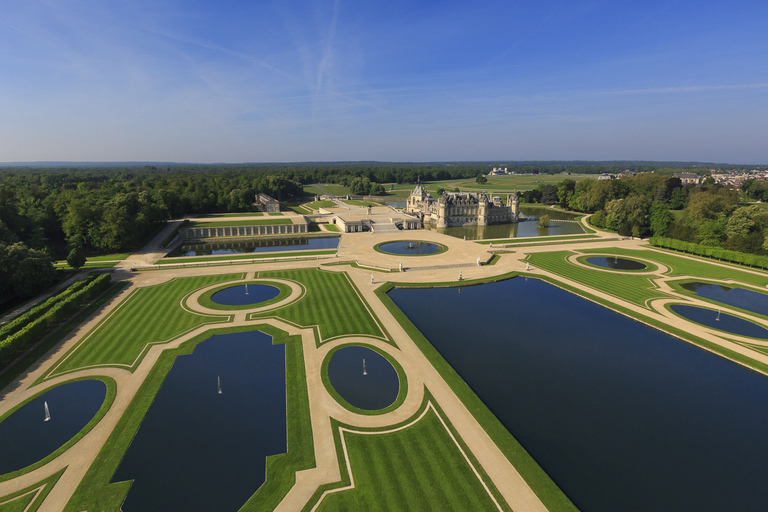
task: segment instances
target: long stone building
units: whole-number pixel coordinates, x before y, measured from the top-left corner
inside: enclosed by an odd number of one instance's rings
[[[519,222],[519,201],[516,193],[507,195],[506,204],[502,203],[501,198],[497,197],[490,198],[486,193],[445,193],[436,200],[421,184],[417,184],[408,199],[405,212],[419,216],[423,223],[435,224],[437,228],[456,226],[484,225]]]

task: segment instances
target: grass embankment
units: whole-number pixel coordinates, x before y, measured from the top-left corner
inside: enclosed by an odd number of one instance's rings
[[[97,365],[114,365],[134,369],[145,353],[148,345],[168,341],[206,323],[226,322],[231,318],[227,316],[210,317],[190,312],[181,306],[183,298],[197,289],[221,282],[241,279],[243,274],[228,274],[228,275],[180,278],[154,286],[136,289],[106,318],[89,333],[54,366],[49,376],[56,375],[81,368]]]
[[[309,250],[280,252],[277,251],[264,253],[255,253],[231,255],[215,255],[196,257],[188,257],[161,259],[154,263],[157,265],[178,265],[190,263],[201,263],[206,262],[224,264],[230,261],[245,260],[253,260],[308,256],[332,255],[336,253],[336,249],[323,249],[325,250],[307,251]]]
[[[322,200],[320,201],[315,201],[304,204],[300,206],[309,211],[318,210],[321,208],[330,208],[338,206],[334,201],[326,200]]]
[[[746,284],[761,287],[768,287],[768,272],[725,262],[716,262],[707,258],[691,256],[682,256],[677,253],[660,250],[626,249],[616,248],[607,248],[605,249],[588,249],[579,252],[588,253],[599,253],[648,259],[666,265],[670,268],[669,276],[691,276],[711,279],[732,280]]]
[[[355,488],[327,494],[319,506],[318,511],[365,511],[406,510],[411,511],[454,510],[481,511],[497,509],[490,495],[483,486],[484,481],[504,510],[511,510],[461,441],[461,449],[469,454],[473,465],[480,473],[483,482],[476,475],[446,428],[458,439],[451,426],[443,424],[444,415],[434,406],[425,411],[429,397],[427,396],[419,414],[398,426],[408,425],[405,429],[395,431],[390,427],[381,432],[347,427],[343,437],[348,452]],[[347,473],[339,425],[335,422],[334,426],[339,464],[343,474],[342,482],[321,487],[304,510],[311,510],[323,491],[350,485],[350,477]]]
[[[379,288],[375,292],[382,302],[431,363],[440,373],[453,391],[482,426],[487,433],[542,501],[548,510],[555,512],[573,512],[577,510],[559,488],[501,423],[472,390],[389,297],[386,293],[395,286],[390,284]],[[455,286],[481,283],[489,280],[472,280],[459,283],[432,283],[421,286]],[[515,276],[516,272],[490,279],[490,281],[499,280]]]
[[[286,352],[287,453],[267,458],[266,482],[255,493],[241,510],[246,511],[270,510],[279,503],[294,483],[296,471],[313,467],[315,463],[302,351],[300,338],[289,336],[268,326],[250,326],[210,331],[194,338],[175,350],[164,352],[144,382],[83,479],[65,509],[66,512],[119,510],[130,487],[130,482],[110,483],[111,479],[177,356],[192,353],[196,345],[216,334],[260,330],[274,337],[272,343],[284,343]]]
[[[350,279],[345,273],[323,271],[313,268],[287,271],[261,272],[257,274],[257,278],[282,278],[301,282],[306,287],[306,294],[299,300],[283,308],[265,313],[252,314],[248,318],[255,319],[269,317],[278,317],[296,325],[307,327],[318,326],[320,342],[324,342],[339,336],[361,334],[380,338],[384,337],[382,329]]]
[[[62,470],[31,486],[4,497],[0,499],[0,512],[36,512],[53,487],[64,472],[64,470]],[[37,492],[38,488],[42,490]]]
[[[283,225],[292,224],[291,218],[265,218],[267,219],[262,219],[230,221],[199,221],[190,223],[189,228],[202,228],[225,227],[255,226],[268,225]]]
[[[566,257],[576,253],[569,251],[559,251],[557,252],[531,254],[528,259],[531,265],[552,272],[565,278],[573,280],[613,296],[644,307],[648,299],[668,297],[665,293],[658,291],[650,279],[654,277],[647,274],[641,275],[634,275],[582,267],[566,261]]]

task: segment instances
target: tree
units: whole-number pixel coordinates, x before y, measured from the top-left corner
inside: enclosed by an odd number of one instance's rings
[[[539,218],[538,222],[537,227],[541,229],[548,228],[550,223],[550,219],[549,215],[545,214]]]
[[[56,272],[49,256],[43,251],[28,248],[24,243],[19,242],[9,246],[0,245],[0,288],[11,294],[26,298],[31,297],[51,286],[56,278]]]
[[[544,185],[541,190],[541,203],[549,205],[556,204],[558,201],[558,188],[553,185]]]
[[[70,267],[77,269],[81,268],[86,262],[86,258],[85,253],[82,246],[74,246],[69,253],[66,260]]]
[[[667,205],[660,202],[654,201],[651,206],[650,211],[650,227],[651,233],[655,236],[665,236],[670,225],[675,220]]]
[[[486,184],[488,180],[486,176],[482,175],[478,175],[476,179],[476,183],[482,185]]]

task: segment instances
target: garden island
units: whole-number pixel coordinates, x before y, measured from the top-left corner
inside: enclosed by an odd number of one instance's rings
[[[4,320],[4,340],[37,340],[17,353],[3,374],[0,408],[0,511],[267,510],[294,511],[381,510],[490,510],[509,511],[753,509],[767,497],[760,480],[768,453],[762,430],[768,396],[768,275],[759,256],[700,245],[662,237],[676,222],[668,207],[661,213],[620,191],[643,186],[632,181],[558,177],[562,199],[543,202],[539,180],[493,175],[482,183],[451,181],[431,185],[452,219],[433,227],[403,210],[412,182],[393,198],[324,190],[330,185],[306,187],[314,197],[282,206],[262,191],[252,211],[194,215],[169,221],[139,250],[79,263],[83,270],[49,299]],[[730,201],[725,188],[685,189],[667,177],[651,185],[652,193],[674,199],[684,192],[708,214]],[[734,204],[723,218],[741,217],[744,240],[765,220],[763,206]],[[34,321],[80,296],[82,308],[61,310],[68,320],[52,331]],[[478,222],[469,217],[493,205],[493,192],[508,198],[495,204],[506,223]],[[644,207],[645,227],[631,218]],[[468,194],[449,196],[460,185]]]

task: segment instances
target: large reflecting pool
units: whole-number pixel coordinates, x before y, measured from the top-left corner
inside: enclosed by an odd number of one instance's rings
[[[0,423],[0,475],[21,469],[44,458],[63,445],[78,433],[95,415],[103,404],[106,394],[106,385],[100,380],[85,380],[65,384],[55,387],[24,405]],[[45,422],[45,405],[47,401],[50,420]]]
[[[768,339],[768,329],[747,320],[715,310],[699,307],[680,304],[672,304],[670,307],[671,310],[689,320],[706,326],[742,336],[746,336],[763,339]]]
[[[764,511],[768,493],[763,477],[768,473],[768,436],[764,435],[768,419],[768,378],[659,331],[537,280],[518,278],[502,282],[463,288],[397,289],[389,293],[392,298],[534,458],[582,511]]]
[[[274,286],[250,283],[252,284],[239,285],[226,288],[215,293],[211,296],[211,300],[219,305],[235,306],[256,304],[270,300],[278,296],[281,290]]]
[[[184,244],[167,255],[169,257],[236,254],[241,253],[255,253],[308,250],[334,249],[338,247],[339,237],[286,237],[284,238],[243,240],[235,242],[196,243]]]
[[[328,374],[331,385],[348,403],[360,409],[373,410],[383,409],[395,402],[399,393],[399,380],[396,370],[388,360],[377,352],[368,348],[360,346],[343,347],[332,354],[328,368]]]
[[[756,313],[764,315],[768,315],[768,294],[765,294],[742,288],[734,288],[721,285],[701,282],[690,282],[681,284],[681,287],[694,293],[699,296]]]
[[[237,511],[264,481],[266,456],[286,452],[285,354],[283,345],[272,345],[271,337],[259,332],[216,335],[199,344],[191,355],[179,356],[165,379],[122,462],[113,477],[113,481],[134,480],[123,507],[122,511]]]

